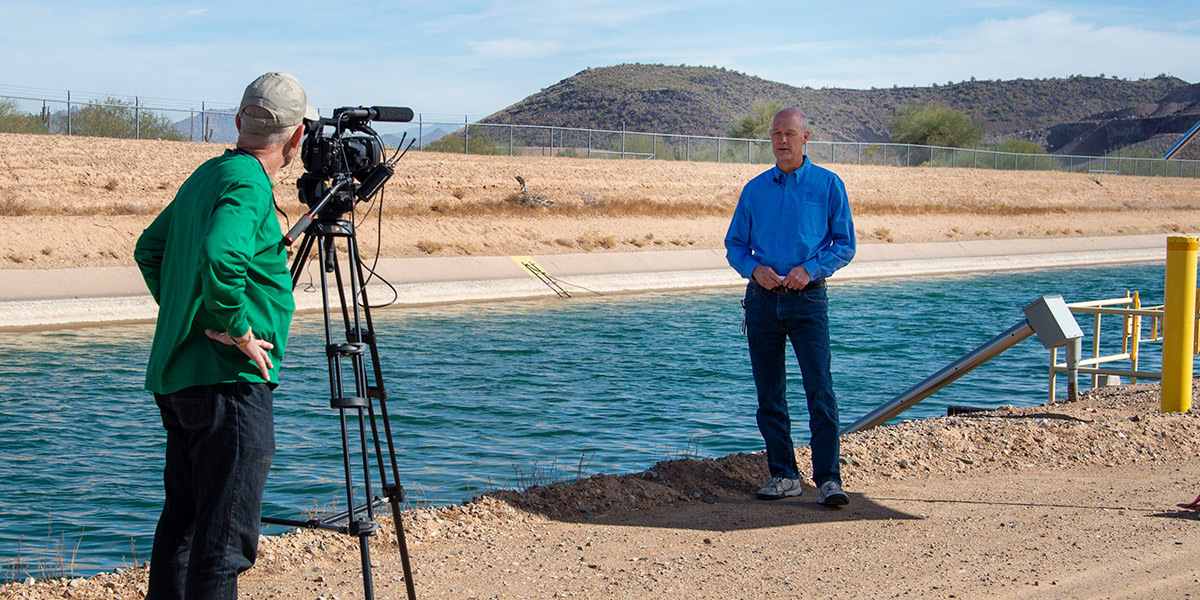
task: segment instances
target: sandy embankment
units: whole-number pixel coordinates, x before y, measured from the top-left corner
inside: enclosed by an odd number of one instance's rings
[[[551,158],[466,156],[409,152],[381,200],[360,207],[359,240],[368,257],[381,250],[389,280],[402,286],[401,304],[535,295],[552,293],[507,257],[532,255],[550,274],[592,289],[621,290],[736,284],[738,279],[724,264],[721,240],[742,183],[765,168],[759,165]],[[1078,174],[835,165],[851,197],[861,252],[842,277],[893,275],[1161,259],[1162,234],[1200,230],[1200,192],[1195,180]],[[7,319],[0,326],[37,326],[53,323],[153,317],[153,309],[130,259],[134,240],[197,164],[219,152],[221,147],[205,144],[0,134],[0,262],[0,311]],[[276,199],[293,222],[300,212],[293,185],[303,168],[294,164],[281,174]],[[523,207],[511,201],[519,189],[515,175],[522,174],[533,191],[556,202],[551,208]],[[299,298],[301,306],[313,304],[312,294]],[[382,224],[370,210],[383,208]]]
[[[844,439],[845,479],[854,502],[840,511],[817,506],[811,487],[797,501],[756,502],[750,493],[767,475],[761,454],[672,461],[635,474],[596,477],[515,494],[500,493],[461,506],[405,511],[419,598],[744,598],[782,595],[821,598],[1189,598],[1200,588],[1196,512],[1175,506],[1200,494],[1200,424],[1197,413],[1159,415],[1156,386],[1112,388],[1081,402],[914,422],[852,434]],[[725,222],[741,183],[761,166],[470,157],[417,154],[406,158],[389,198],[381,234],[385,258],[440,257],[427,263],[472,274],[475,260],[514,266],[508,255],[538,255],[540,261],[676,261],[683,254],[645,251],[681,250],[718,255]],[[971,248],[999,247],[986,255],[1005,262],[1023,243],[1049,243],[1048,257],[1076,244],[1103,255],[1116,243],[1152,249],[1166,232],[1200,230],[1196,181],[1089,175],[837,166],[850,191],[864,258],[873,251],[893,261],[925,242],[954,242],[926,247],[958,259]],[[0,136],[0,204],[10,216],[0,217],[0,256],[9,261],[3,291],[43,276],[71,289],[83,272],[53,269],[118,269],[88,272],[100,288],[128,274],[132,241],[192,168],[215,151],[208,145]],[[358,548],[353,539],[306,531],[264,541],[259,565],[241,578],[245,598],[362,598]],[[89,579],[0,586],[1,598],[140,599],[145,593],[145,570],[140,568]],[[377,598],[404,598],[400,565],[385,518],[382,535],[371,543]],[[559,202],[568,214],[504,207],[519,171],[536,191]],[[291,187],[279,187],[281,205],[292,206]],[[1021,268],[1015,263],[981,264],[977,268]],[[365,224],[364,246],[376,230]]]

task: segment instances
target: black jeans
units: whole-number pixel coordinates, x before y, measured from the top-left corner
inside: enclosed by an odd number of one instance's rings
[[[165,502],[154,537],[147,600],[234,600],[237,596],[237,575],[253,565],[257,552],[263,491],[274,453],[273,394],[269,384],[228,383],[187,388],[169,395],[154,394],[167,434],[164,474]]]

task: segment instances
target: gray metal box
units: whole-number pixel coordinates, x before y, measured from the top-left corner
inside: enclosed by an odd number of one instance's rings
[[[1027,306],[1023,310],[1030,325],[1043,345],[1047,349],[1063,346],[1072,340],[1083,337],[1081,329],[1066,304],[1061,295],[1046,295]]]

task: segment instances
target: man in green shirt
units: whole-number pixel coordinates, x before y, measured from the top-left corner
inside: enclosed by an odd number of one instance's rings
[[[165,498],[152,549],[148,596],[150,600],[234,599],[237,595],[237,575],[251,566],[256,558],[263,491],[274,453],[272,400],[294,307],[286,253],[274,207],[271,177],[295,158],[304,135],[304,121],[319,119],[299,81],[287,73],[266,73],[247,86],[236,119],[239,135],[237,147],[201,165],[182,185],[175,198],[139,237],[134,257],[159,308],[145,385],[154,394],[167,435],[164,475]]]

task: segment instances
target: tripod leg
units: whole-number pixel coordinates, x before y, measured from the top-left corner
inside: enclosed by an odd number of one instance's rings
[[[331,405],[338,409],[341,429],[349,523],[348,534],[358,536],[360,551],[365,600],[374,600],[369,544],[369,538],[376,533],[377,524],[374,520],[364,409],[371,407],[365,386],[365,375],[363,371],[364,344],[333,344],[328,291],[328,273],[332,271],[335,279],[345,327],[349,327],[350,323],[340,268],[337,262],[332,236],[326,236],[318,246],[319,257],[323,268],[321,272],[324,310],[327,355],[329,360],[331,391]],[[364,490],[366,502],[362,509],[356,508],[353,490],[353,471],[351,463],[348,426],[346,420],[347,408],[357,410],[363,467]],[[355,397],[344,396],[341,364],[343,358],[350,358],[355,382]],[[364,509],[367,514],[365,518],[360,514]],[[357,309],[354,317],[357,324]]]
[[[348,332],[348,341],[365,342],[370,351],[372,371],[375,386],[366,385],[367,397],[378,400],[392,476],[392,484],[388,482],[373,404],[368,408],[374,441],[381,486],[389,501],[395,523],[398,547],[400,552],[404,578],[409,599],[416,600],[416,595],[410,558],[403,523],[403,516],[400,504],[403,499],[403,491],[399,481],[399,475],[395,449],[386,402],[387,398],[367,291],[362,261],[358,249],[356,234],[351,230],[347,246],[354,292],[356,329]],[[358,327],[358,312],[360,308],[366,328]]]
[[[416,594],[413,579],[409,553],[406,540],[406,536],[403,524],[403,519],[398,500],[393,500],[391,504],[396,530],[404,578],[409,599],[416,600]]]

